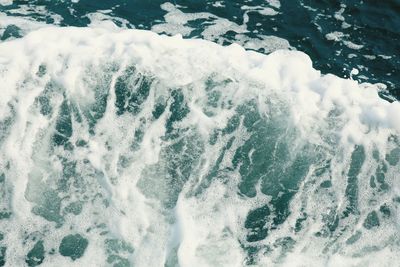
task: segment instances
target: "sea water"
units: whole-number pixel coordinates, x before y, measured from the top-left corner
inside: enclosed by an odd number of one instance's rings
[[[397,75],[384,75],[376,69],[390,73],[398,68],[397,29],[382,25],[390,34],[382,34],[388,44],[369,56],[371,38],[357,33],[358,26],[347,13],[359,9],[362,18],[375,7],[372,3],[360,4],[327,2],[325,6],[301,1],[290,6],[282,1],[246,2],[177,2],[113,1],[109,3],[82,1],[2,1],[0,20],[3,41],[0,46],[0,265],[15,266],[395,266],[400,253],[399,225],[400,105],[396,100]],[[317,29],[321,28],[317,39],[309,39],[314,33],[301,25],[285,24],[297,18],[289,14],[311,14]],[[393,1],[385,7],[389,22],[398,12],[398,3]],[[342,30],[338,30],[326,21],[336,21]],[[321,55],[324,50],[336,56]],[[305,39],[295,41],[298,34]]]

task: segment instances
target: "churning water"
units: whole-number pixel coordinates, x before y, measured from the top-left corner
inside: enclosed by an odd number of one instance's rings
[[[400,180],[400,103],[396,102],[399,64],[399,31],[395,26],[399,16],[399,2],[389,1],[379,9],[374,1],[359,4],[324,1],[324,5],[308,1],[295,1],[291,4],[277,1],[220,1],[171,3],[138,1],[2,1],[0,8],[1,43],[0,52],[0,266],[366,266],[397,266],[400,255]],[[376,14],[387,14],[386,24],[380,24],[387,32],[377,32],[363,18]],[[385,44],[373,44],[374,33],[380,34]]]

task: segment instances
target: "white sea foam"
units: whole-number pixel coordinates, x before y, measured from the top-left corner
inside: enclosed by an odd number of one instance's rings
[[[38,20],[26,15],[36,14],[34,15],[38,18],[43,18],[52,19],[53,25],[58,25],[62,22],[63,18],[59,15],[51,12],[42,6],[38,6],[25,4],[21,4],[14,8],[7,10],[8,14],[0,11],[0,35],[4,34],[8,27],[14,28],[14,32],[15,30],[19,36],[23,36],[30,32],[46,26],[47,24],[43,21]],[[16,37],[9,37],[6,39],[12,39]]]
[[[168,13],[164,16],[165,22],[153,26],[151,30],[158,33],[165,33],[171,35],[180,34],[185,37],[189,37],[190,35],[195,29],[189,26],[191,22],[202,20],[206,20],[206,22],[202,22],[202,27],[201,38],[221,44],[227,41],[230,42],[229,38],[223,36],[230,31],[235,32],[235,42],[248,49],[263,49],[267,52],[271,52],[280,49],[295,49],[289,45],[288,41],[282,38],[274,36],[270,36],[258,34],[258,38],[250,38],[245,34],[249,33],[247,25],[249,19],[248,12],[257,12],[265,16],[273,16],[279,13],[274,9],[269,7],[257,6],[242,6],[241,9],[246,11],[243,15],[243,24],[238,24],[228,19],[219,17],[213,14],[205,12],[195,13],[186,13],[180,10],[179,7],[170,3],[164,3],[160,7]],[[271,1],[270,5],[276,8],[279,8],[279,1]]]
[[[255,7],[244,5],[240,7],[242,10],[253,11],[257,12],[262,15],[269,16],[274,16],[278,14],[278,12],[272,8],[266,7],[255,6]]]
[[[13,3],[13,0],[1,0],[0,2],[0,6],[1,5],[5,6],[10,5]]]
[[[168,2],[161,5],[161,8],[168,12],[164,17],[165,21],[154,25],[151,30],[158,33],[173,35],[179,34],[188,38],[195,29],[189,25],[193,22],[204,20],[202,27],[201,38],[221,44],[232,41],[227,37],[223,36],[230,31],[235,32],[234,41],[247,49],[262,50],[268,53],[280,49],[294,49],[287,40],[276,36],[257,34],[257,38],[251,38],[247,35],[249,32],[247,28],[248,16],[248,12],[257,12],[264,16],[273,16],[277,14],[280,6],[278,1],[272,1],[268,4],[272,7],[256,6],[243,6],[242,9],[246,11],[243,16],[244,20],[243,24],[238,24],[228,19],[219,17],[213,14],[205,12],[197,13],[190,13],[182,12],[180,6]],[[17,5],[19,6],[8,11],[11,14],[0,13],[0,34],[3,34],[9,26],[18,28],[18,34],[23,36],[30,32],[49,25],[44,22],[40,22],[30,17],[19,17],[15,15],[28,15],[32,14],[44,18],[48,17],[53,20],[52,25],[60,25],[64,19],[61,16],[48,11],[45,7],[30,5]],[[108,14],[113,10],[99,10],[85,15],[90,21],[89,27],[105,28],[110,30],[120,28],[128,29],[135,28],[128,20]],[[13,39],[12,36],[7,39]]]
[[[279,9],[281,5],[279,0],[267,0],[267,3],[273,7],[277,8],[278,9]]]
[[[342,32],[335,31],[327,34],[325,36],[327,40],[338,42],[341,42],[349,48],[351,49],[358,50],[364,47],[363,46],[363,45],[356,44],[348,40],[345,40],[350,36],[349,34],[345,34]]]
[[[111,10],[107,10],[105,11],[99,11],[95,13],[90,13],[86,15],[90,20],[90,25],[88,25],[92,27],[103,28],[110,28],[112,29],[121,28],[125,29],[134,28],[134,27],[128,20],[110,15]],[[116,25],[117,22],[120,25]]]
[[[35,31],[22,38],[0,44],[0,119],[4,128],[0,141],[0,166],[4,173],[7,189],[6,206],[13,216],[0,222],[7,246],[6,259],[8,266],[24,266],[27,253],[37,239],[43,239],[47,251],[56,250],[53,254],[46,253],[43,266],[103,266],[113,260],[123,259],[136,266],[243,266],[248,259],[248,247],[259,247],[254,254],[255,265],[311,266],[368,265],[391,263],[400,254],[396,241],[398,229],[396,208],[391,209],[393,216],[381,222],[381,227],[364,231],[360,241],[346,245],[346,240],[360,230],[367,214],[384,203],[389,203],[398,190],[398,165],[389,165],[385,180],[393,186],[389,193],[375,195],[367,182],[377,168],[398,146],[400,104],[386,102],[377,96],[377,86],[339,78],[333,75],[323,75],[313,68],[310,58],[302,52],[281,50],[265,55],[246,50],[237,44],[225,47],[203,40],[186,40],[179,36],[169,37],[146,31],[96,28],[62,28],[52,27]],[[301,181],[289,208],[288,218],[264,239],[252,243],[246,239],[248,231],[244,226],[249,211],[270,203],[271,196],[263,194],[262,180],[255,187],[255,197],[239,193],[238,186],[243,178],[232,162],[236,152],[252,137],[269,142],[268,134],[275,131],[281,133],[276,144],[287,143],[290,148],[288,157],[319,155],[331,165],[329,173],[313,174],[325,162],[314,161]],[[355,144],[365,148],[366,159],[359,173],[359,214],[340,219],[338,232],[333,236],[323,238],[316,235],[330,211],[341,212],[345,210],[347,175],[353,163],[352,155]],[[90,241],[83,257],[73,260],[58,253],[59,245],[64,235],[78,232]],[[117,106],[119,82],[130,92],[135,94],[139,83],[149,90],[146,99],[137,98],[135,102]],[[61,219],[56,213],[78,199],[84,203],[81,214],[64,213]],[[294,233],[297,217],[303,212],[309,215],[301,231]],[[186,108],[188,113],[169,127],[167,121],[184,113],[173,114],[173,110]],[[57,189],[72,166],[77,171],[67,179],[67,189]],[[54,134],[66,138],[72,147],[54,144]],[[295,242],[292,248],[286,250],[278,245],[288,236]],[[207,178],[221,154],[220,167],[211,181]],[[155,118],[153,107],[165,103],[165,111]],[[54,218],[39,212],[47,205],[53,207]],[[331,189],[322,189],[318,186],[324,179],[331,179]],[[237,114],[238,127],[228,131],[231,119]],[[66,123],[71,120],[72,133],[58,125],[60,121]],[[268,153],[251,150],[248,154],[251,160],[256,160],[254,153]],[[108,246],[107,240],[118,240],[118,246]],[[58,201],[61,207],[59,211],[50,204]],[[118,115],[118,108],[133,110]],[[250,130],[247,123],[258,118]],[[174,131],[178,138],[172,137],[169,131]],[[211,141],[217,132],[217,143]]]

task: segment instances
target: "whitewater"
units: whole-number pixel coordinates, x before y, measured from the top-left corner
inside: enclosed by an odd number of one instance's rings
[[[66,27],[46,27],[31,31],[21,38],[0,43],[0,245],[0,261],[6,266],[298,266],[391,266],[400,257],[399,219],[400,103],[383,101],[378,95],[381,85],[358,82],[317,71],[308,56],[300,51],[279,50],[267,55],[245,49],[237,44],[225,46],[199,39],[184,39],[180,34],[171,37],[144,30],[126,30],[118,28]]]

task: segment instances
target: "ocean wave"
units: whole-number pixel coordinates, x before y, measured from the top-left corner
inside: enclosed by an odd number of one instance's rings
[[[293,266],[382,265],[392,263],[399,255],[398,219],[399,191],[397,186],[400,160],[399,124],[400,103],[383,101],[378,95],[379,86],[322,74],[313,68],[309,56],[299,51],[278,50],[268,55],[246,50],[239,45],[221,46],[208,41],[161,36],[149,31],[96,28],[52,27],[33,31],[21,38],[0,43],[0,79],[2,94],[0,101],[0,193],[2,200],[0,214],[1,231],[0,260],[9,266],[37,265],[50,266],[215,266],[274,265]]]

